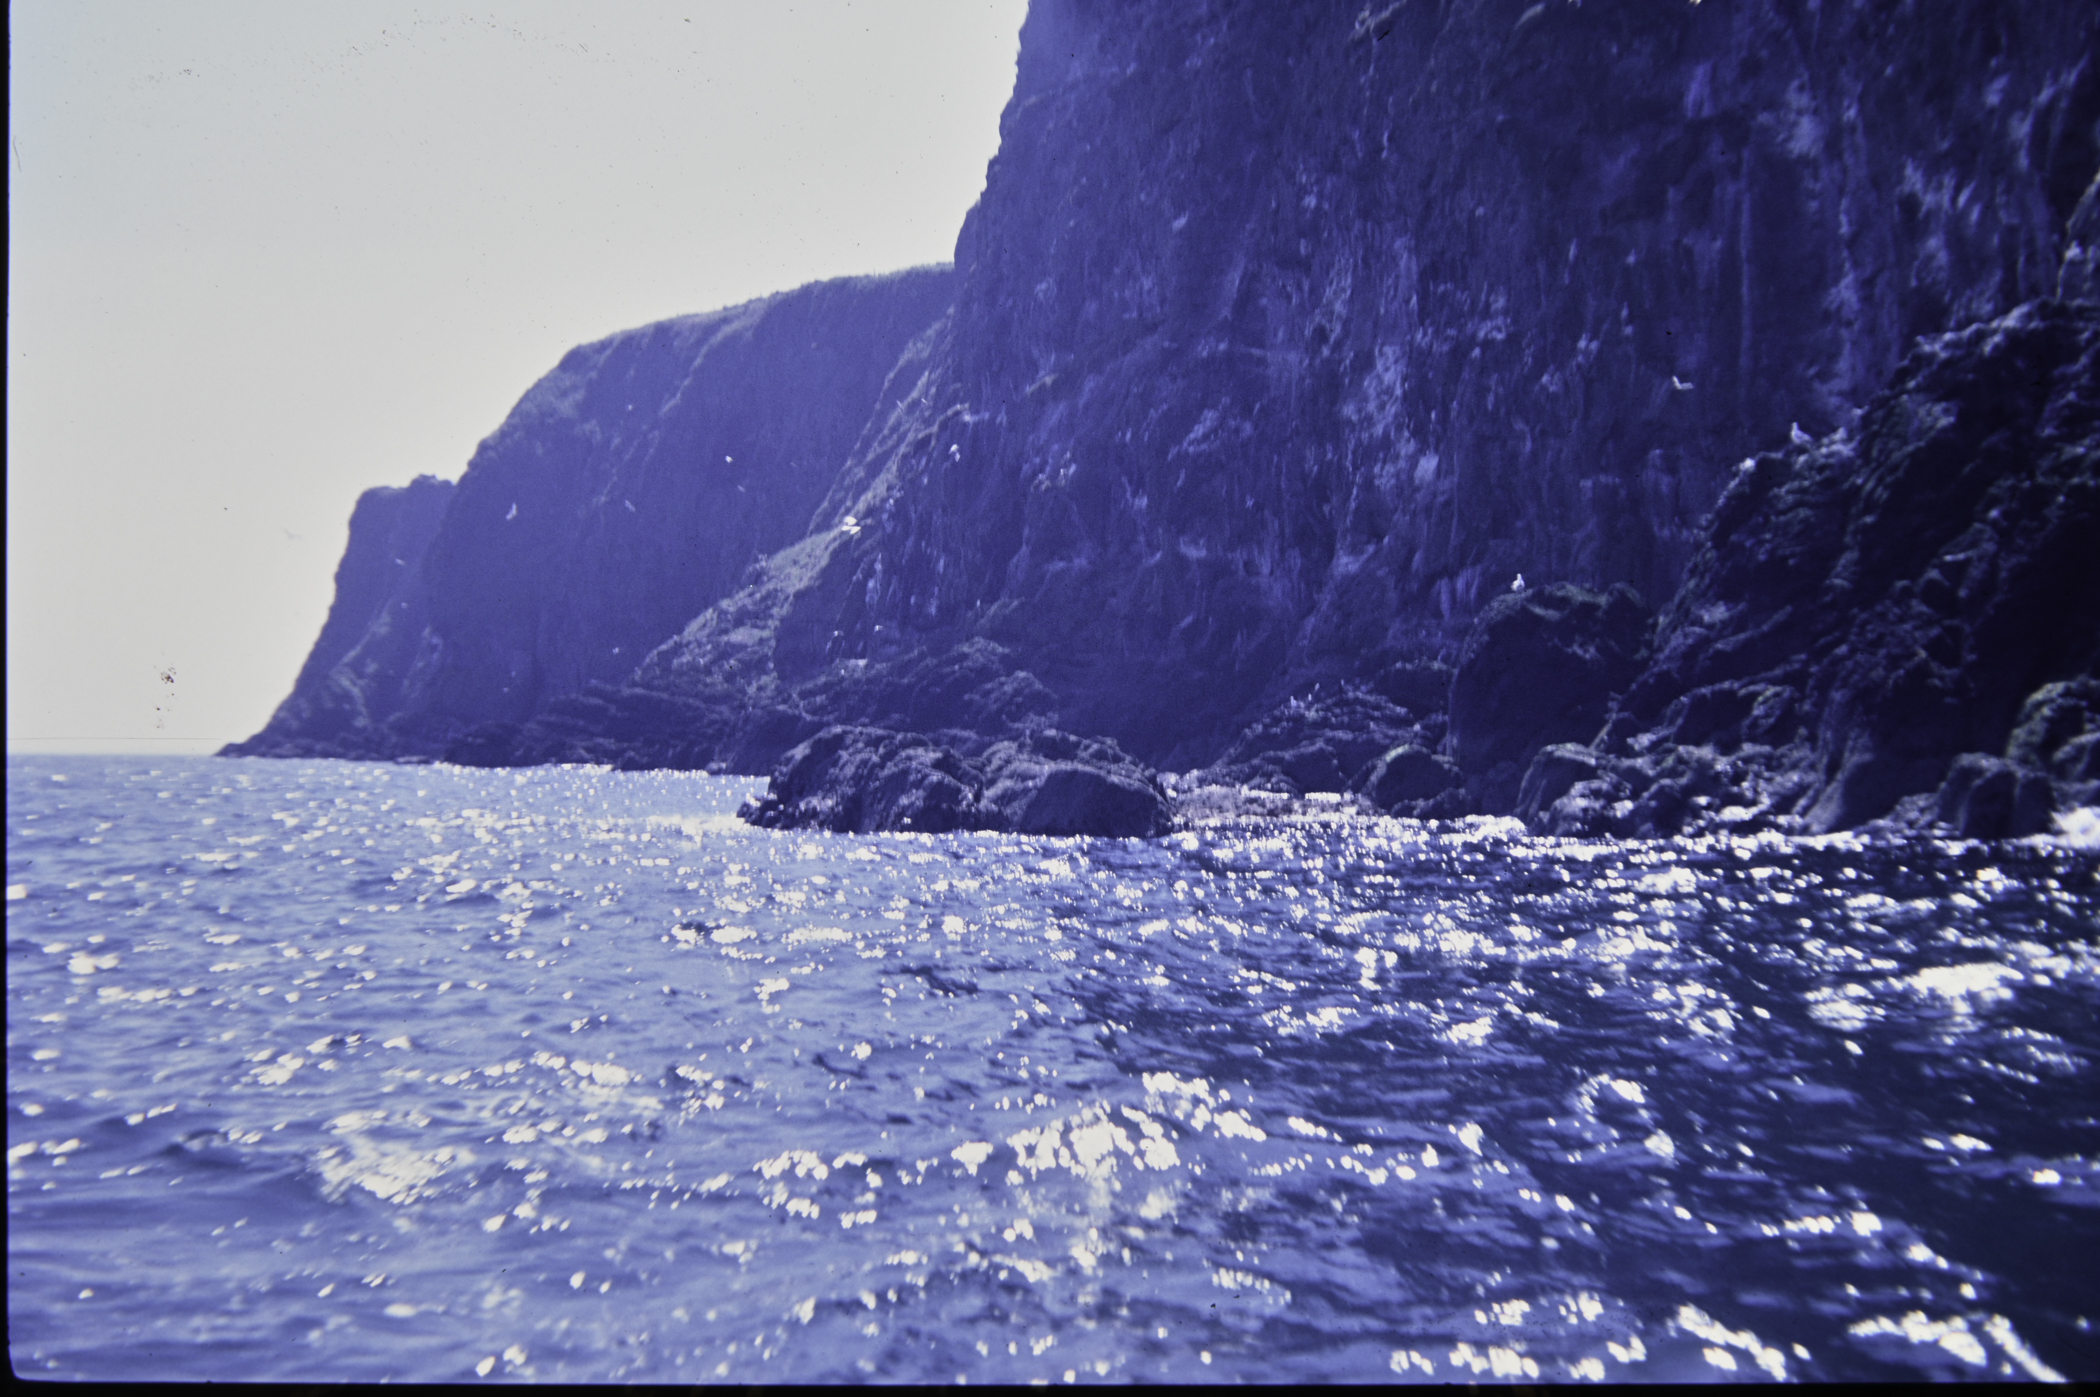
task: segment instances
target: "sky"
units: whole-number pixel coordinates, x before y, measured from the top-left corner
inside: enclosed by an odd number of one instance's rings
[[[364,488],[458,474],[519,397],[571,347],[637,324],[738,303],[813,280],[946,261],[996,148],[1026,0],[747,0],[301,4],[160,0],[18,0],[10,8],[6,661],[8,751],[202,751],[255,732],[287,692],[325,617],[353,503]]]

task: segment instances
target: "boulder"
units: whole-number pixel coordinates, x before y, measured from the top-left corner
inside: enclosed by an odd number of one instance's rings
[[[986,812],[977,798],[985,783],[982,771],[918,735],[873,728],[838,726],[827,728],[789,752],[772,776],[767,794],[738,812],[750,823],[769,828],[819,828],[844,833],[905,829],[934,833],[987,826]]]
[[[1448,749],[1466,775],[1469,793],[1486,814],[1508,813],[1517,806],[1526,769],[1541,748],[1558,743],[1584,743],[1597,736],[1614,697],[1640,675],[1652,617],[1635,592],[1622,583],[1603,593],[1567,583],[1503,594],[1483,609],[1460,657],[1452,687]]]
[[[1418,721],[1415,712],[1375,692],[1349,687],[1289,700],[1243,730],[1221,758],[1199,776],[1204,783],[1248,787],[1291,795],[1361,789],[1369,768],[1383,754],[1408,745],[1433,746],[1443,730],[1440,715]]]
[[[1462,797],[1463,774],[1447,759],[1415,744],[1392,748],[1377,759],[1366,774],[1359,791],[1378,808],[1392,814],[1413,818],[1449,818],[1464,813]]]
[[[1936,796],[1936,819],[1965,839],[1993,839],[2019,837],[2042,832],[2049,827],[2054,798],[2048,779],[2041,773],[1984,753],[1965,753],[1955,759]]]
[[[1538,824],[1542,815],[1578,784],[1595,780],[1602,772],[1601,758],[1593,749],[1579,744],[1557,743],[1541,749],[1532,760],[1521,785],[1515,813],[1528,822]]]
[[[1592,838],[1618,835],[1625,825],[1632,803],[1626,783],[1616,776],[1608,774],[1577,782],[1541,812],[1532,824],[1535,832],[1555,836]]]
[[[2006,745],[2006,759],[2047,773],[2058,785],[2059,804],[2068,807],[2093,803],[2100,795],[2100,680],[2088,677],[2041,686],[2025,702]]]
[[[1045,730],[993,745],[973,760],[923,735],[876,728],[834,726],[790,750],[772,776],[767,794],[738,812],[747,822],[767,828],[820,828],[837,832],[999,830],[1029,834],[1145,837],[1166,831],[1171,815],[1156,778],[1110,742]]]
[[[1081,739],[1048,729],[989,747],[981,760],[989,779],[983,801],[999,814],[1005,828],[1024,834],[1148,837],[1165,832],[1171,821],[1171,811],[1156,777],[1109,741]]]

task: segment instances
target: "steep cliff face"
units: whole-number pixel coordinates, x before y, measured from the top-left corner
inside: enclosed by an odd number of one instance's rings
[[[225,755],[272,755],[272,734],[341,732],[369,724],[372,704],[387,706],[396,696],[381,691],[385,678],[369,665],[345,664],[370,638],[419,633],[427,619],[419,565],[456,491],[453,482],[422,475],[405,488],[379,487],[365,491],[352,511],[345,553],[335,574],[335,596],[320,635],[302,667],[291,694],[280,704],[262,735],[224,749]]]
[[[1982,837],[2037,832],[2053,807],[2090,803],[2099,792],[2100,543],[2100,304],[2041,300],[1997,320],[1922,341],[1857,429],[1745,460],[1714,514],[1684,586],[1661,617],[1654,655],[1591,750],[1548,749],[1527,780],[1523,813],[1560,832],[1667,834],[1686,828],[1772,823],[1822,831],[1892,816],[1911,823],[1937,818]],[[2004,809],[1969,809],[1977,784],[2004,788]]]
[[[2083,3],[1832,4],[1417,0],[1376,7],[1037,0],[1023,32],[1018,79],[984,195],[957,242],[963,282],[951,325],[898,417],[872,433],[845,478],[866,488],[819,547],[753,595],[650,659],[639,681],[670,693],[742,663],[796,703],[856,719],[857,676],[968,641],[997,645],[1070,730],[1110,734],[1147,759],[1185,765],[1214,758],[1253,713],[1311,684],[1454,656],[1468,620],[1515,575],[1669,596],[1734,462],[1750,451],[1844,426],[1917,335],[1985,319],[2057,288],[2066,221],[2095,168],[2100,12]]]
[[[803,536],[870,418],[887,406],[885,383],[906,348],[948,309],[956,279],[946,267],[821,283],[713,314],[671,319],[575,349],[529,392],[476,453],[438,519],[401,550],[392,607],[381,616],[365,598],[372,588],[356,537],[338,580],[338,603],[294,693],[261,734],[231,750],[254,755],[437,756],[462,732],[485,723],[523,720],[555,697],[625,677],[649,650],[734,587],[753,563]]]
[[[1413,810],[1549,805],[1633,752],[1571,745],[1642,664],[1693,665],[1706,612],[1671,607],[1661,652],[1620,624],[1562,647],[1583,692],[1549,723],[1518,733],[1495,714],[1528,712],[1523,657],[1555,636],[1466,649],[1476,618],[1522,574],[1533,602],[1502,604],[1512,626],[1555,597],[1629,617],[1677,592],[1697,549],[1734,558],[1704,526],[1745,455],[1863,441],[1861,411],[1918,342],[1968,364],[1942,334],[2005,320],[2016,307],[2091,294],[2100,228],[2100,10],[2081,0],[1858,4],[1789,0],[1407,0],[1355,9],[1236,0],[1035,0],[987,189],[957,238],[957,270],[812,287],[718,315],[668,322],[576,351],[479,451],[397,607],[313,675],[247,751],[444,754],[479,762],[601,761],[759,771],[830,724],[918,735],[964,759],[1047,727],[1112,739],[1144,761],[1278,784],[1390,789]],[[1819,690],[1815,822],[1843,825],[1908,791],[1946,754],[1901,758],[1899,727]],[[1618,714],[1674,752],[1682,730],[1655,670]],[[1815,498],[1827,533],[1877,458],[1834,457]],[[2013,723],[2021,694],[1976,691],[1974,723]],[[1954,368],[1896,398],[1966,403]],[[2038,478],[2033,460],[1975,445],[2005,480]],[[1508,673],[1473,694],[1460,680],[1508,649]],[[2003,635],[2032,672],[2014,607]],[[1970,763],[1977,791],[2008,779]]]

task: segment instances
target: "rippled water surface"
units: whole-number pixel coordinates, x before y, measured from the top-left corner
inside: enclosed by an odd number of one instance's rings
[[[91,1378],[992,1381],[2100,1377],[2100,1152],[2094,854],[2059,848],[1758,840],[1599,845],[1526,838],[1490,821],[1450,834],[1383,820],[1214,826],[1152,842],[769,833],[732,818],[755,783],[694,775],[168,759],[8,759],[8,1326],[16,1371]]]

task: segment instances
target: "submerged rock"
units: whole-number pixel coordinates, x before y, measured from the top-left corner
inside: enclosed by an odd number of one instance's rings
[[[767,794],[739,812],[748,822],[768,828],[822,828],[838,832],[1000,830],[1023,834],[1146,837],[1164,832],[1170,825],[1170,809],[1156,777],[1112,744],[1046,729],[992,745],[972,760],[922,735],[873,728],[830,727],[792,750],[772,776]]]

